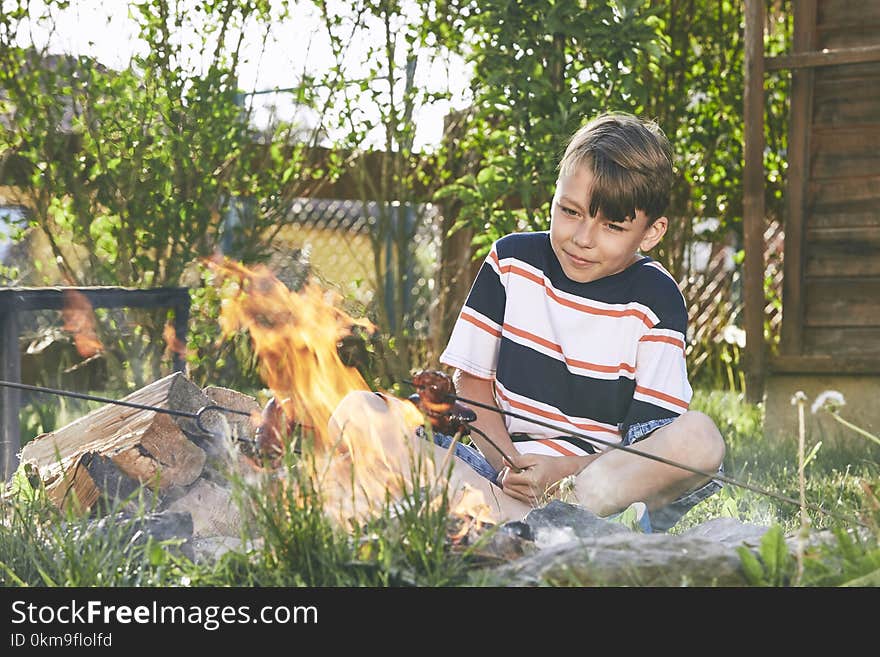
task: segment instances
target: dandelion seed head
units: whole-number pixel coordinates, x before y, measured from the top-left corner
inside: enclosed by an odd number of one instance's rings
[[[729,344],[734,344],[741,348],[745,348],[746,344],[746,334],[744,330],[734,325],[728,325],[723,328],[722,336],[725,342]]]
[[[846,404],[844,396],[841,392],[834,390],[824,390],[816,398],[811,407],[811,412],[814,414],[823,409],[830,412],[834,412]]]

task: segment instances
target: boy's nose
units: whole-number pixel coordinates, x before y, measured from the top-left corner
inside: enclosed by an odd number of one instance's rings
[[[595,222],[587,220],[580,224],[572,235],[572,240],[577,247],[584,248],[592,248],[594,241],[594,224]]]

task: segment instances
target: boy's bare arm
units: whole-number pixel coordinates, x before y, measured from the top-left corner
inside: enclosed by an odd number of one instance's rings
[[[493,442],[510,458],[516,459],[519,455],[507,431],[502,415],[486,409],[474,408],[478,418],[471,424],[488,435]],[[492,406],[496,406],[493,390],[493,385],[491,380],[479,378],[457,369],[453,375],[453,379],[458,395]],[[497,450],[477,433],[473,432],[470,437],[477,445],[486,458],[495,469],[499,471],[507,464]]]

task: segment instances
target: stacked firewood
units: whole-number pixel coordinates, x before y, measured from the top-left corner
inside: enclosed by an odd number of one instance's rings
[[[237,536],[240,524],[239,512],[231,499],[230,474],[235,473],[246,475],[259,467],[238,447],[254,440],[255,424],[249,416],[210,411],[201,414],[201,426],[191,417],[111,404],[107,404],[61,428],[39,436],[25,445],[20,455],[21,467],[32,476],[38,476],[44,485],[48,496],[58,507],[93,514],[134,504],[139,491],[149,492],[146,502],[163,511],[191,513],[193,523],[193,537],[214,536]],[[154,382],[124,398],[128,402],[193,415],[206,406],[215,405],[259,415],[261,408],[256,399],[233,390],[217,387],[201,389],[179,372]]]

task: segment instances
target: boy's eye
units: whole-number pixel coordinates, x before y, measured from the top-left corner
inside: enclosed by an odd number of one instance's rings
[[[619,224],[611,222],[606,223],[606,225],[609,229],[615,232],[620,232],[624,231],[624,227]]]
[[[577,216],[578,212],[574,209],[563,206],[560,206],[560,207],[564,213],[569,215],[572,216]]]

